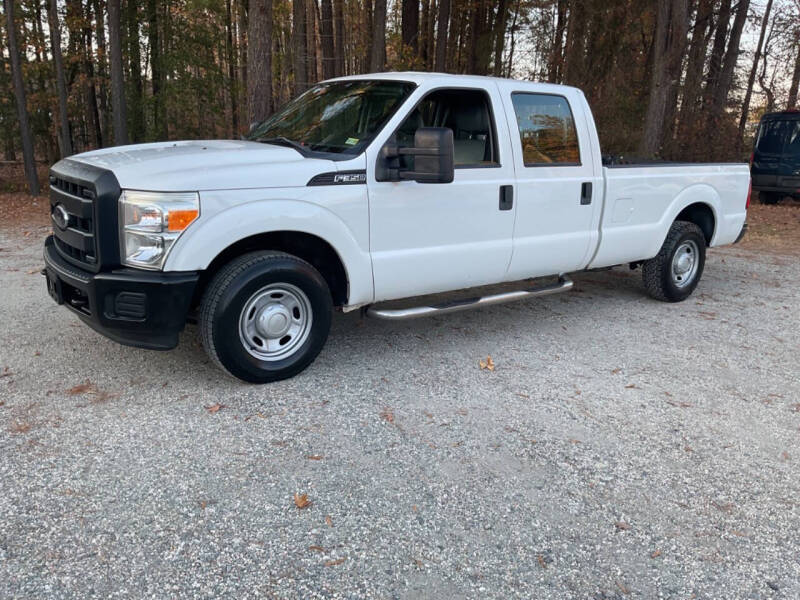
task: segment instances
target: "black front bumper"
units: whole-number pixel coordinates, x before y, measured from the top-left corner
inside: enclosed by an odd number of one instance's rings
[[[123,268],[93,274],[70,264],[56,250],[52,235],[45,240],[44,257],[48,292],[58,304],[63,304],[78,315],[86,324],[105,336],[122,344],[151,349],[166,350],[174,348],[178,342],[178,334],[184,327],[199,276],[197,272],[164,273]]]

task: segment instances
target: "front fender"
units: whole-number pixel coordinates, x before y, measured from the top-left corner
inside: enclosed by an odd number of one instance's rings
[[[365,197],[363,208],[353,205],[352,200],[340,203],[339,214],[324,206],[299,198],[243,200],[249,190],[236,190],[224,192],[203,192],[201,198],[201,217],[183,233],[172,248],[165,265],[164,271],[202,271],[224,250],[242,239],[273,231],[295,231],[317,236],[330,244],[338,254],[344,266],[349,285],[348,306],[373,302],[373,287],[371,263],[368,248],[368,214]]]

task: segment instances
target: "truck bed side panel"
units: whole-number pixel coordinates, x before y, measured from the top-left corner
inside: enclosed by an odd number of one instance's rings
[[[605,203],[600,231],[599,249],[588,267],[595,268],[649,259],[657,254],[673,221],[684,208],[695,203],[707,204],[713,212],[715,225],[710,245],[714,246],[732,243],[738,235],[746,217],[745,207],[749,183],[749,171],[747,165],[700,164],[692,166],[681,165],[638,167],[615,169],[604,168],[606,183]]]

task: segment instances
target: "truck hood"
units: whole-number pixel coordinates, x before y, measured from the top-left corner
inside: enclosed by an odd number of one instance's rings
[[[318,174],[337,170],[335,162],[327,159],[306,158],[294,149],[250,141],[212,140],[150,143],[100,149],[72,156],[68,159],[112,170],[121,188],[154,191],[195,191],[229,189],[283,187],[305,186],[311,178]]]

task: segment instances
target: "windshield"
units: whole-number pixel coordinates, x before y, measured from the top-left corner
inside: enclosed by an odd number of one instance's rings
[[[295,145],[307,150],[329,153],[358,154],[380,130],[414,88],[413,84],[407,82],[355,80],[319,84],[290,102],[272,116],[254,127],[246,137],[251,140]]]
[[[764,121],[759,131],[756,147],[758,152],[766,154],[800,154],[800,120],[779,120],[776,119]]]

